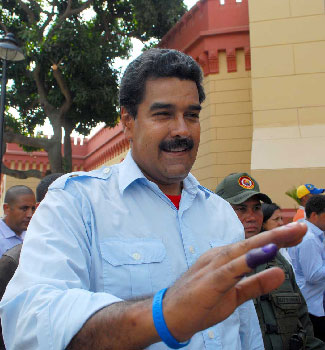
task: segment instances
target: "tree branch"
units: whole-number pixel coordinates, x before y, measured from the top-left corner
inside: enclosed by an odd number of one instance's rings
[[[53,17],[55,13],[55,8],[56,7],[52,6],[52,11],[51,13],[44,11],[45,14],[47,14],[47,18],[43,25],[40,27],[39,36],[40,40],[42,40],[44,32],[46,28],[50,23],[51,22]]]
[[[83,4],[79,7],[74,9],[71,9],[71,0],[69,0],[68,3],[67,7],[64,13],[58,18],[57,22],[53,25],[51,29],[47,35],[47,40],[50,40],[55,33],[56,30],[65,19],[73,15],[81,13],[83,11],[90,6],[93,2],[93,0],[88,0]],[[57,2],[53,1],[51,4],[54,6],[57,6]]]
[[[72,102],[70,91],[67,85],[61,72],[58,67],[59,64],[53,64],[52,67],[53,71],[53,75],[58,84],[61,91],[65,98],[65,102],[63,104],[60,108],[60,114],[63,115],[68,112],[71,106]]]
[[[37,148],[41,148],[47,150],[51,147],[53,142],[51,139],[43,138],[38,138],[26,136],[19,134],[13,132],[13,131],[9,130],[5,130],[4,135],[4,141],[8,143],[12,143],[21,144]]]
[[[55,111],[55,107],[50,104],[47,100],[47,94],[44,86],[42,81],[40,77],[40,68],[38,64],[36,63],[35,69],[33,71],[33,76],[35,80],[39,96],[40,102],[40,104],[44,107],[46,114],[50,114],[54,112]]]
[[[72,9],[71,10],[72,1],[70,0],[68,1],[68,5],[65,12],[63,14],[59,19],[59,23],[60,23],[64,20],[72,15],[75,15],[80,13],[87,8],[92,4],[93,0],[88,0],[78,8]]]
[[[28,6],[27,4],[20,0],[18,0],[19,5],[20,5],[27,15],[29,23],[31,24],[35,23],[35,16],[33,12]]]
[[[26,170],[28,171],[23,171],[19,170],[11,169],[2,164],[2,173],[19,179],[26,179],[30,177],[33,177],[41,179],[42,177],[42,173],[38,170],[34,169]]]

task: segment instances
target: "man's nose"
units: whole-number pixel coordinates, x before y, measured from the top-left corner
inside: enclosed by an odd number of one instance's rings
[[[246,221],[256,221],[256,214],[254,210],[252,209],[248,209],[246,212]]]
[[[172,123],[171,126],[171,136],[174,137],[178,137],[176,136],[183,137],[188,137],[190,134],[188,125],[183,115],[179,115],[174,118]]]
[[[26,216],[27,218],[31,218],[32,217],[34,212],[33,208],[28,208],[26,211]]]

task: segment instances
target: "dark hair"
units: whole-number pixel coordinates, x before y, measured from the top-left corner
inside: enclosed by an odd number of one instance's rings
[[[145,90],[146,81],[151,78],[175,77],[184,80],[190,80],[196,83],[199,96],[199,102],[201,103],[205,100],[205,95],[202,83],[203,78],[201,69],[193,58],[179,51],[170,49],[161,49],[155,48],[146,51],[129,64],[125,71],[120,84],[119,100],[121,106],[125,107],[128,112],[134,119],[136,118],[138,105],[143,101]]]
[[[17,198],[23,195],[34,195],[34,193],[32,189],[24,185],[17,185],[9,188],[5,194],[4,203],[8,203],[6,204],[11,205],[17,200]]]
[[[36,189],[36,200],[37,202],[41,202],[44,198],[48,190],[48,187],[58,178],[64,174],[62,173],[54,173],[46,176],[41,180]]]
[[[266,204],[268,203],[264,203],[262,204],[263,218],[263,223],[265,223],[273,214],[276,210],[280,210],[281,209],[276,203]]]
[[[269,203],[262,203],[263,220],[263,224],[264,224],[267,222],[276,210],[280,210],[281,208],[275,203],[267,204]],[[264,231],[263,225],[262,226],[262,231]]]
[[[305,209],[307,219],[308,218],[309,218],[314,211],[317,215],[318,215],[324,212],[325,212],[325,196],[323,195],[312,195],[308,201],[307,201]]]

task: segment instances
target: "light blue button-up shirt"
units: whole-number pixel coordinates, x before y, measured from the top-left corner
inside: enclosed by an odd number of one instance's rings
[[[81,172],[73,177],[69,175],[63,176],[50,186],[48,193],[31,220],[17,271],[10,284],[0,305],[4,338],[8,350],[17,349],[57,350],[66,348],[72,338],[80,329],[89,317],[100,309],[117,301],[154,294],[161,289],[171,285],[206,251],[212,247],[220,246],[244,239],[243,227],[229,204],[202,186],[190,174],[184,181],[179,211],[157,186],[146,179],[129,153],[123,163],[87,173]],[[249,300],[224,321],[195,335],[186,349],[191,350],[215,350],[264,349],[258,321],[253,303]],[[160,342],[149,346],[149,350],[166,350],[167,346]]]
[[[301,243],[295,247],[289,248],[289,253],[291,257],[296,277],[297,283],[306,301],[308,308],[310,314],[320,317],[325,315],[323,305],[323,301],[325,289],[325,255],[324,232],[307,220],[303,221],[307,224],[308,230]]]
[[[0,221],[0,257],[8,250],[17,245],[22,243],[25,236],[26,231],[23,231],[21,235],[19,236],[13,231],[7,225],[1,218]]]

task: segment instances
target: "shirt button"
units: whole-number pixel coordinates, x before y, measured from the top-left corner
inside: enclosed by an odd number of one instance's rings
[[[208,332],[208,337],[211,339],[213,339],[215,336],[213,331],[211,330],[209,331]]]
[[[141,257],[142,256],[138,253],[133,253],[132,256],[134,260],[139,260]]]
[[[195,251],[194,247],[190,246],[189,249],[189,250],[193,255],[195,252]]]
[[[108,174],[110,171],[110,167],[107,167],[103,170],[104,174]]]

